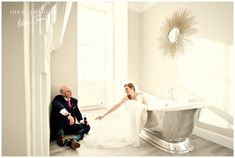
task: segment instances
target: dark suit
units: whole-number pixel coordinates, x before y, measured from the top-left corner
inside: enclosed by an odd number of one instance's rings
[[[65,99],[62,95],[58,95],[53,99],[52,103],[52,107],[50,119],[51,136],[51,140],[54,140],[57,136],[57,134],[59,130],[63,130],[64,134],[79,134],[83,139],[84,134],[89,132],[90,128],[90,126],[89,125],[79,124],[69,125],[69,121],[67,118],[67,116],[62,115],[60,112],[61,110],[65,108],[71,115],[73,117],[77,119],[78,121],[78,122],[83,119],[82,116],[82,115],[77,105],[77,99],[71,97],[70,100],[71,106],[72,104],[72,109],[70,109]]]

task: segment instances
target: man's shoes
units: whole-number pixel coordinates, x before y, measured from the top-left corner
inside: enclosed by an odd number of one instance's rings
[[[73,150],[75,150],[80,147],[80,143],[78,142],[73,138],[66,139],[66,143],[65,141],[66,146],[70,146]]]
[[[57,144],[60,146],[64,146],[65,144],[64,137],[65,136],[61,135],[57,137]]]
[[[70,147],[74,150],[75,150],[80,147],[80,143],[75,140],[76,139],[72,139],[71,146]]]
[[[65,136],[61,135],[57,137],[57,144],[60,146],[66,146],[64,145],[69,146],[74,150],[75,150],[80,147],[80,143],[73,138],[64,139],[64,137]]]

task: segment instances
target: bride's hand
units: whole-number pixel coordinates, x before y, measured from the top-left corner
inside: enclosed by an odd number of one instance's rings
[[[100,116],[95,119],[96,120],[100,120],[104,118],[103,116]]]

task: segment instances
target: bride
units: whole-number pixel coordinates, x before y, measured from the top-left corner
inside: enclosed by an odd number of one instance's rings
[[[140,142],[139,134],[147,119],[147,103],[142,93],[136,92],[134,84],[130,83],[124,85],[125,91],[127,95],[123,97],[123,99],[102,115],[97,117],[95,120],[97,120],[95,123],[90,125],[92,129],[87,137],[84,138],[83,142],[88,146],[100,148],[117,148],[126,146],[131,145],[137,148],[140,144],[139,140]],[[123,112],[119,113],[113,113],[113,115],[108,115],[113,112],[119,108],[122,109],[119,107],[124,107]]]

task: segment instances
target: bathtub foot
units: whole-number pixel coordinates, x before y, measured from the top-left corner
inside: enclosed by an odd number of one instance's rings
[[[154,146],[166,152],[171,153],[186,153],[192,151],[194,148],[194,146],[189,137],[183,141],[177,142],[168,142],[164,140],[159,138],[151,133],[143,129],[140,134],[141,139],[142,138]]]

